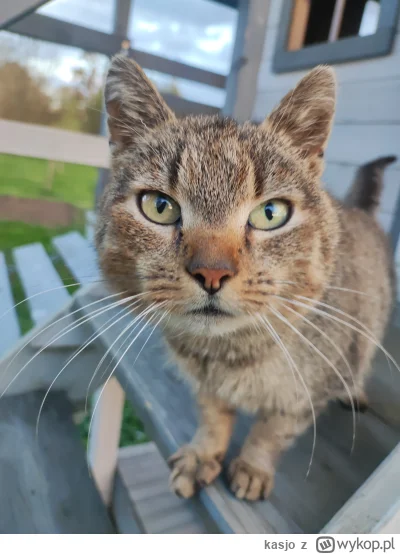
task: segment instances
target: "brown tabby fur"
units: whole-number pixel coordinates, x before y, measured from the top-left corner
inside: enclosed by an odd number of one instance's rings
[[[191,382],[198,397],[201,423],[191,444],[182,447],[171,460],[171,487],[177,494],[189,498],[199,486],[207,485],[218,475],[230,439],[236,409],[259,415],[238,457],[229,468],[231,486],[237,497],[255,500],[267,496],[272,489],[275,467],[280,454],[313,422],[311,402],[317,416],[332,398],[352,404],[361,398],[377,341],[381,341],[392,304],[392,262],[384,233],[366,207],[348,207],[332,198],[319,184],[323,168],[323,152],[330,133],[335,103],[335,77],[330,67],[319,67],[309,73],[260,126],[214,117],[188,117],[178,121],[136,63],[118,55],[112,62],[105,91],[112,145],[112,180],[102,199],[96,243],[103,273],[114,288],[127,294],[144,293],[142,307],[164,302],[155,317],[169,311],[162,324],[164,335],[178,365]],[[183,211],[181,224],[169,226],[156,225],[143,216],[138,206],[138,193],[151,190],[160,191],[174,198]],[[274,231],[255,230],[247,224],[250,212],[263,201],[280,197],[291,202],[294,214],[286,225]],[[213,268],[233,266],[235,273],[212,298],[185,269],[193,256],[200,257],[202,265]],[[323,314],[330,314],[360,329],[359,325],[338,312],[333,312],[317,302],[323,302],[356,318],[365,326],[363,334]],[[210,304],[226,312],[227,316],[210,316],[192,312]],[[335,287],[351,288],[362,293],[340,290]]]

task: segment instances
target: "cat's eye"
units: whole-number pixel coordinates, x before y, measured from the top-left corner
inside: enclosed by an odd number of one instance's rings
[[[249,223],[253,228],[261,230],[271,230],[276,229],[286,224],[290,218],[291,214],[291,208],[290,203],[284,200],[274,199],[263,203],[256,207],[250,214],[249,219]]]
[[[161,193],[155,192],[146,192],[140,197],[139,201],[140,207],[144,215],[150,220],[158,224],[165,225],[170,225],[174,224],[179,220],[181,213],[179,205],[170,197]]]

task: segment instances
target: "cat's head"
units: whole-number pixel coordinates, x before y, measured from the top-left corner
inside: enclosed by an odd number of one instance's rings
[[[338,240],[337,212],[330,199],[321,187],[320,179],[323,168],[323,152],[330,132],[335,106],[335,78],[331,68],[319,67],[309,73],[284,99],[261,125],[238,125],[234,120],[202,116],[177,119],[138,65],[122,55],[113,60],[107,79],[105,97],[109,120],[111,152],[111,181],[102,199],[97,236],[97,243],[102,271],[115,288],[128,294],[143,293],[140,298],[145,306],[161,306],[177,326],[197,332],[224,333],[256,322],[261,315],[268,315],[270,307],[279,307],[277,296],[291,298],[293,294],[319,298],[331,274]]]

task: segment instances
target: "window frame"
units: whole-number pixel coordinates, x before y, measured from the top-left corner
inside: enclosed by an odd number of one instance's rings
[[[343,38],[336,41],[306,46],[298,50],[287,50],[291,25],[295,7],[295,0],[284,0],[279,25],[272,68],[274,73],[285,73],[309,68],[321,64],[334,64],[367,59],[388,55],[392,50],[398,24],[400,0],[381,0],[380,15],[376,32],[372,35]]]

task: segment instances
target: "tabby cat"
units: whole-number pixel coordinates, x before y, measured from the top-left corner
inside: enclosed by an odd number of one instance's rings
[[[347,205],[332,198],[321,186],[324,152],[334,117],[336,84],[333,69],[320,65],[303,78],[261,125],[236,123],[233,119],[210,116],[176,118],[138,65],[122,55],[113,59],[106,82],[105,98],[109,119],[111,154],[111,181],[102,198],[96,240],[102,270],[111,287],[126,295],[140,294],[141,303],[154,323],[162,321],[163,334],[176,362],[191,383],[198,399],[200,424],[194,438],[171,458],[171,489],[185,499],[213,481],[221,471],[237,409],[258,416],[239,454],[227,470],[232,490],[238,498],[253,500],[267,497],[272,490],[277,459],[315,420],[331,399],[338,399],[355,409],[365,404],[364,385],[377,344],[381,341],[393,301],[393,265],[387,239],[374,218],[381,180],[373,177],[366,188],[359,185],[367,179],[358,177]],[[389,159],[377,162],[376,170],[393,160]]]

